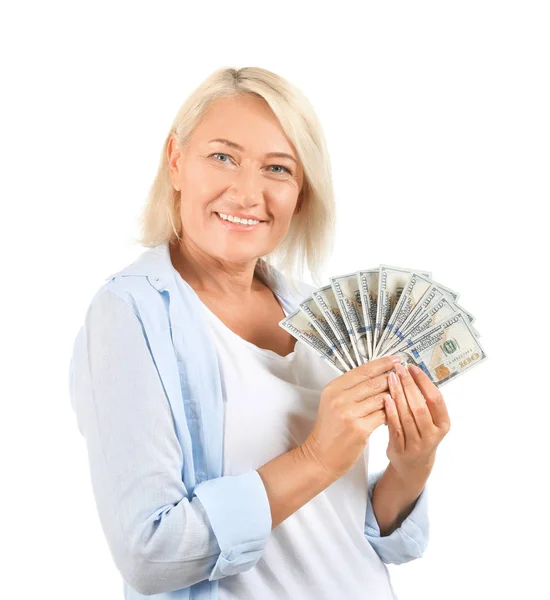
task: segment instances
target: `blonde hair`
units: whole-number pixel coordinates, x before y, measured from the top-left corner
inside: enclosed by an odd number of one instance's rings
[[[152,247],[164,242],[172,243],[180,239],[181,229],[180,205],[181,193],[173,188],[170,177],[167,150],[170,138],[173,134],[181,145],[185,145],[210,103],[220,98],[250,94],[254,94],[264,99],[278,119],[284,132],[295,148],[304,173],[299,212],[293,216],[287,234],[275,250],[268,255],[261,257],[268,265],[277,268],[289,281],[295,290],[295,280],[301,280],[306,265],[315,284],[320,285],[321,270],[332,251],[335,225],[335,207],[330,160],[321,126],[313,108],[305,96],[288,81],[272,72],[258,67],[222,68],[215,71],[193,92],[179,109],[163,146],[157,173],[149,191],[145,206],[139,218],[142,233],[135,241],[146,247]]]

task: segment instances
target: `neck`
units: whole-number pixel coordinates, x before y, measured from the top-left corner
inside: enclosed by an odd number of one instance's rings
[[[232,262],[220,260],[205,253],[190,241],[184,238],[169,245],[171,261],[174,267],[185,281],[198,293],[215,296],[222,294],[230,298],[245,300],[250,298],[252,294],[265,288],[263,284],[255,274],[255,270],[258,258],[243,262]]]

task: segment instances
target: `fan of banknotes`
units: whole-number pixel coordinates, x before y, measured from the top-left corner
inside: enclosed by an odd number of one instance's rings
[[[457,303],[458,293],[432,279],[430,272],[384,265],[329,278],[330,284],[319,289],[303,300],[295,311],[279,322],[280,326],[321,356],[340,374],[376,358],[389,355],[401,356],[403,366],[409,363],[419,366],[438,387],[488,358],[479,342],[480,335],[472,325],[475,318]]]

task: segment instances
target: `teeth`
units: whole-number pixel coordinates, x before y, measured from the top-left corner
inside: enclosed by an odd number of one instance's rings
[[[227,215],[220,213],[218,213],[219,215],[222,219],[241,224],[248,225],[258,224],[260,221],[252,219],[242,219],[238,217],[235,217],[231,215]]]

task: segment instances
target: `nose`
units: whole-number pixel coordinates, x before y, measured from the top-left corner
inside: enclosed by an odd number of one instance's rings
[[[230,198],[241,205],[252,206],[259,204],[262,200],[264,188],[264,181],[256,163],[244,161],[237,171],[235,171],[233,177],[229,191]]]

